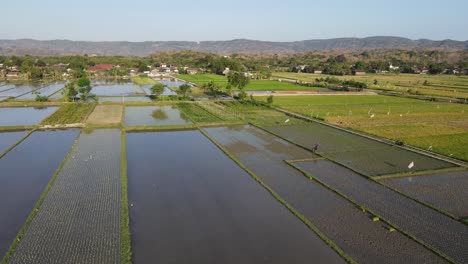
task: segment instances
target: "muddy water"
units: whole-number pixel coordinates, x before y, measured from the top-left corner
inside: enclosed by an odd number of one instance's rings
[[[77,130],[62,131],[35,132],[1,159],[0,162],[0,258],[2,258],[10,246],[15,237],[29,215],[61,162],[69,150],[78,134]]]
[[[368,214],[364,213],[355,206],[314,181],[310,181],[299,172],[285,163],[284,160],[312,158],[316,156],[294,145],[290,144],[263,131],[250,126],[239,126],[235,127],[208,128],[203,129],[259,177],[285,200],[300,212],[350,256],[359,263],[440,263],[444,261],[412,240],[397,232],[390,233],[387,226],[380,222],[373,222]]]
[[[464,171],[440,173],[410,177],[399,178],[383,180],[382,183],[395,189],[419,200],[423,201],[452,214],[460,218],[468,218],[468,171]]]
[[[367,176],[375,176],[413,171],[420,171],[454,167],[454,164],[432,158],[380,142],[356,135],[317,123],[312,122],[305,125],[279,126],[267,126],[266,129],[287,139],[297,144],[310,148],[315,144],[319,145],[318,151],[328,158],[346,166]],[[416,165],[411,169],[407,166],[412,162]]]
[[[468,263],[468,246],[465,241],[468,236],[468,226],[463,224],[436,211],[399,194],[385,187],[367,179],[347,169],[329,161],[321,160],[323,161],[313,161],[299,162],[295,163],[300,169],[312,175],[326,184],[369,210],[374,212],[406,232],[414,236],[419,240],[442,252],[457,262],[462,263]]]
[[[198,131],[181,131],[177,132],[142,133],[127,133],[128,180],[133,257],[134,263],[311,263],[343,263],[342,259],[300,221],[288,211],[246,173]]]
[[[27,134],[27,131],[16,131],[14,132],[0,132],[0,154],[7,150],[10,147],[18,141],[24,136]]]
[[[57,107],[46,107],[42,108],[24,107],[9,107],[5,108],[0,108],[0,126],[23,126],[36,125],[48,116],[54,112],[59,108]]]
[[[191,124],[192,122],[178,109],[174,106],[138,106],[134,107],[125,107],[125,117],[124,126],[161,126],[180,125]]]

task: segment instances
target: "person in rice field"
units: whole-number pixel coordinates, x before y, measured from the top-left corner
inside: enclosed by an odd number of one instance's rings
[[[317,143],[315,144],[314,145],[312,149],[314,153],[318,150],[318,144]]]

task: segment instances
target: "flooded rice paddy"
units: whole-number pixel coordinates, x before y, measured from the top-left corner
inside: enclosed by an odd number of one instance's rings
[[[0,154],[1,154],[17,142],[29,132],[27,131],[15,131],[13,132],[0,132]]]
[[[124,126],[159,126],[182,125],[190,124],[192,123],[187,116],[180,111],[176,106],[169,106],[130,106],[125,108],[125,115]]]
[[[0,126],[30,126],[39,124],[41,121],[54,112],[59,108],[57,107],[0,107]]]
[[[33,92],[28,93],[19,97],[17,97],[17,99],[22,100],[34,100],[36,97],[36,92],[40,94],[39,95],[48,97],[56,93],[58,93],[60,96],[61,98],[61,94],[59,91],[64,88],[65,83],[58,83],[54,84],[51,84],[44,87],[36,90]]]
[[[128,102],[151,102],[151,100],[149,97],[139,96],[121,96],[119,97],[98,97],[98,101],[101,102],[119,102],[123,103]]]
[[[178,132],[143,133],[127,133],[127,152],[130,214],[133,255],[134,263],[308,263],[312,260],[322,263],[343,263],[342,259],[311,231],[280,204],[272,196],[198,131],[182,131]]]
[[[375,182],[370,181],[350,170],[342,167],[332,162],[323,160],[315,161],[301,161],[294,163],[299,169],[317,179],[370,211],[374,212],[404,231],[415,237],[420,241],[446,255],[453,260],[460,263],[468,263],[468,247],[464,241],[468,235],[468,226],[457,221],[417,202],[401,195]]]
[[[173,96],[177,95],[177,93],[169,88],[168,87],[164,87],[164,90],[162,94],[160,95],[165,96]],[[142,88],[146,93],[147,95],[151,95],[153,94],[151,90],[151,87],[152,89],[153,85],[143,85]]]
[[[3,257],[34,207],[36,203],[66,154],[70,149],[78,133],[77,129],[67,131],[50,131],[44,132],[38,131],[33,133],[17,146],[0,159],[0,210],[2,213],[0,215],[0,258]]]
[[[27,84],[15,84],[13,88],[0,92],[0,96],[3,97],[17,97],[28,93],[38,89],[42,87],[44,85],[40,83],[29,83]]]
[[[120,243],[121,221],[120,151],[121,133],[116,129],[105,129],[88,132],[82,132],[74,149],[62,168],[36,216],[10,259],[8,263],[48,263],[52,260],[56,263],[68,263],[72,262],[91,263],[120,263]]]
[[[439,173],[435,173],[426,175],[414,176],[382,180],[382,183],[390,187],[426,203],[430,204],[459,218],[468,218],[468,171],[462,171]]]
[[[92,93],[98,96],[124,96],[141,95],[145,95],[145,92],[138,85],[131,83],[126,83],[122,84],[116,84],[98,85],[93,87],[91,91],[91,93]]]
[[[312,122],[305,125],[275,126],[266,126],[265,128],[270,131],[295,143],[310,149],[316,144],[318,144],[318,152],[322,155],[341,164],[367,176],[375,176],[415,171],[420,171],[454,167],[457,165],[430,157],[363,137],[317,123]],[[415,167],[408,167],[412,162]]]
[[[390,233],[387,226],[379,222],[372,222],[371,217],[352,204],[318,183],[309,180],[297,170],[287,164],[283,160],[309,159],[318,158],[313,154],[274,136],[264,131],[251,126],[235,126],[229,127],[208,128],[204,129],[210,136],[225,148],[232,155],[236,158],[292,206],[302,214],[326,236],[333,241],[352,258],[359,263],[400,263],[404,262],[425,263],[443,263],[442,259],[436,255],[402,234],[397,232]]]

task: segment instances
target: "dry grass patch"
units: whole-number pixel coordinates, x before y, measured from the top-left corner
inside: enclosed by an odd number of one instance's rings
[[[121,105],[97,105],[94,110],[87,120],[86,124],[99,125],[108,125],[117,124],[121,123],[123,111],[123,106]]]

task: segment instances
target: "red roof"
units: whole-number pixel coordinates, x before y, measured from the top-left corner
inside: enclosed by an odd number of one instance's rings
[[[89,71],[103,71],[108,70],[113,68],[113,65],[111,64],[96,64],[95,66],[91,66],[86,69]]]

